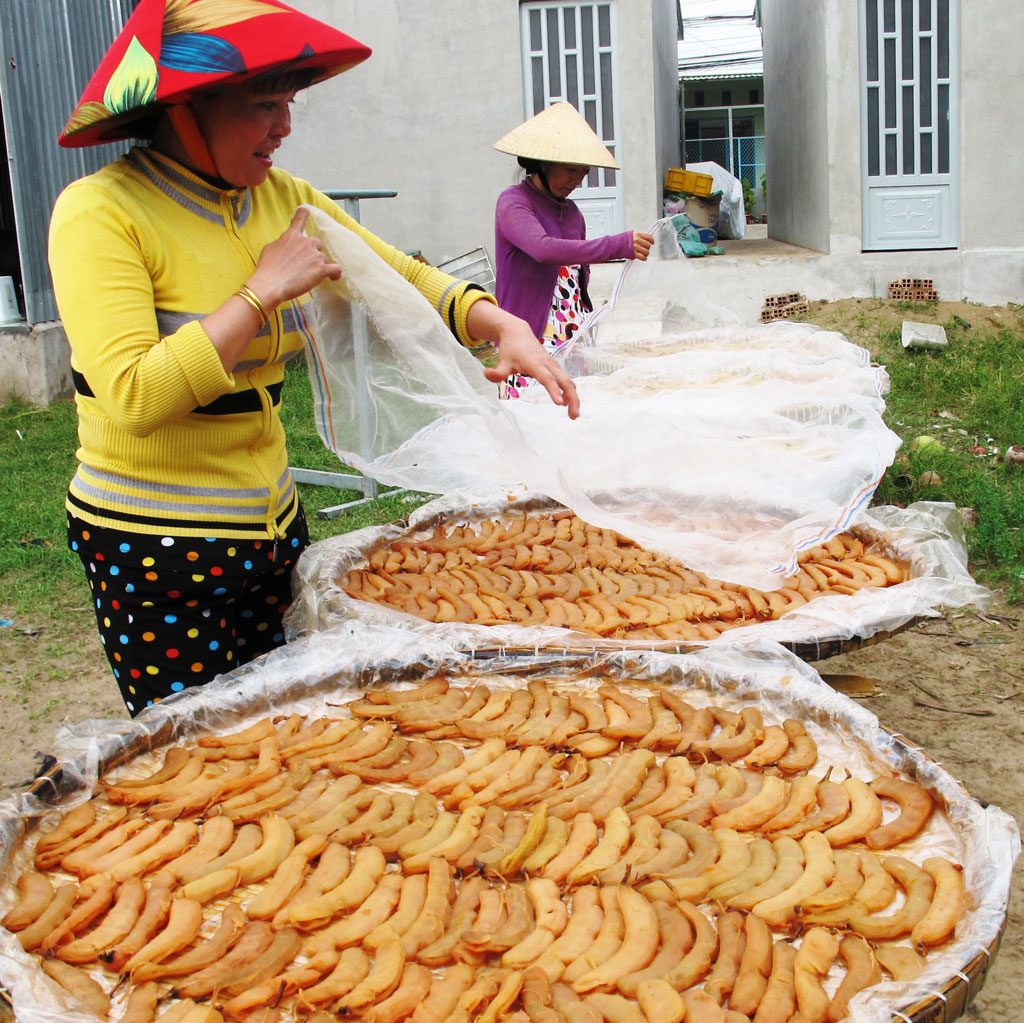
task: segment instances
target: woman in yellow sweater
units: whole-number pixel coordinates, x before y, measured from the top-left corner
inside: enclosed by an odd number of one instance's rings
[[[498,343],[501,360],[486,376],[495,382],[516,371],[542,379],[553,400],[577,416],[578,400],[569,377],[542,351],[526,322],[502,311],[485,291],[424,265],[370,234],[312,186],[274,167],[274,153],[290,132],[289,105],[296,90],[339,73],[370,56],[367,46],[274,0],[142,0],[86,88],[59,141],[71,147],[130,138],[150,139],[100,171],[69,185],[54,204],[48,250],[58,306],[71,346],[79,421],[79,465],[67,497],[70,546],[80,555],[92,590],[101,638],[130,715],[179,690],[202,683],[282,643],[281,617],[290,600],[290,570],[309,538],[291,474],[279,412],[284,364],[303,350],[307,330],[302,299],[318,282],[342,274],[303,229],[307,215],[299,205],[315,205],[355,232],[432,303],[460,343]]]

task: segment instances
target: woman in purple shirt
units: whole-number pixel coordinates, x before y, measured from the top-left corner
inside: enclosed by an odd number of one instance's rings
[[[632,230],[587,241],[584,218],[577,205],[568,198],[588,174],[591,166],[619,168],[611,153],[571,103],[560,102],[539,113],[495,143],[495,149],[516,156],[527,174],[523,181],[500,194],[495,215],[496,294],[500,307],[526,320],[545,348],[552,353],[570,340],[593,305],[588,293],[589,264],[621,259],[646,259],[654,239],[648,234]],[[502,397],[516,398],[531,379],[516,373],[500,385]]]

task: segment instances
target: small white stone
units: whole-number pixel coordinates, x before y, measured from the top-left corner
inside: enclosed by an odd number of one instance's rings
[[[903,321],[902,326],[901,342],[904,348],[931,348],[947,346],[948,342],[945,330],[941,325],[922,323],[911,321]]]

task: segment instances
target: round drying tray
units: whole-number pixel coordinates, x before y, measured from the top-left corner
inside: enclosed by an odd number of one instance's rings
[[[904,623],[892,629],[879,631],[868,637],[852,637],[845,639],[825,639],[806,641],[783,642],[782,644],[803,660],[810,662],[822,660],[867,647],[888,639],[916,625],[924,620],[924,616],[915,616]]]
[[[779,644],[806,662],[815,662],[874,645],[901,633],[925,620],[924,616],[915,616],[899,626],[864,637],[814,639],[805,641],[784,641]],[[567,645],[563,647],[541,648],[511,645],[503,646],[477,646],[468,651],[474,660],[485,660],[492,657],[515,658],[528,658],[533,663],[538,656],[547,655],[557,660],[566,657],[591,657],[610,651],[599,648]],[[719,641],[711,640],[704,643],[666,643],[650,647],[651,652],[689,654],[703,647],[714,648]],[[633,653],[647,649],[644,645],[638,644],[628,649]]]
[[[424,595],[423,565],[412,555],[398,569],[383,571],[379,556],[399,553],[405,547],[414,549],[437,529],[484,528],[479,523],[509,515],[509,505],[465,508],[438,501],[422,510],[423,519],[331,537],[309,547],[299,565],[295,597],[285,624],[290,639],[351,621],[383,625],[438,638],[459,650],[487,654],[495,650],[535,653],[540,650],[570,651],[583,655],[619,650],[683,653],[702,648],[756,645],[769,640],[779,643],[806,661],[818,661],[884,640],[936,613],[936,608],[969,604],[971,599],[961,586],[951,586],[948,567],[936,551],[915,539],[901,537],[910,528],[883,522],[863,524],[849,531],[866,544],[880,543],[888,556],[911,565],[911,577],[896,585],[862,587],[849,594],[821,592],[821,605],[814,599],[771,618],[749,619],[741,629],[728,629],[706,639],[692,632],[661,638],[628,610],[615,607],[633,631],[610,634],[592,629],[594,606],[581,607],[575,597],[555,600],[549,621],[522,620],[523,606],[509,606],[509,618],[497,610],[489,621],[475,591],[471,618],[464,607],[456,617],[463,620],[439,620],[408,605],[414,594]],[[514,505],[515,518],[559,509],[552,501],[530,498]],[[499,595],[488,588],[498,583],[476,577],[474,563],[467,562],[469,573],[492,608]],[[367,600],[345,586],[352,571],[358,571],[360,587],[371,576]],[[386,582],[397,589],[401,601],[376,600],[372,592]],[[582,610],[586,623],[572,620],[566,607]],[[565,574],[560,563],[549,578]],[[468,582],[460,577],[453,594]],[[598,607],[603,627],[607,609]]]
[[[960,1018],[984,984],[989,969],[999,947],[1005,922],[989,945],[931,996],[894,1013],[891,1023],[951,1023]]]
[[[88,772],[103,773],[138,756],[207,731],[243,724],[248,716],[290,710],[292,699],[307,700],[317,691],[331,700],[340,689],[359,689],[369,684],[396,686],[421,681],[427,672],[423,663],[378,663],[370,671],[367,663],[357,658],[346,671],[315,673],[315,677],[293,676],[281,662],[282,682],[271,684],[272,671],[251,666],[224,680],[236,694],[237,704],[215,713],[203,692],[151,715],[146,726],[99,737],[99,747],[94,747],[90,772],[78,760],[55,764],[32,783],[26,792],[43,807],[59,801],[79,789]],[[576,680],[596,675],[642,681],[642,668],[651,669],[647,681],[686,685],[698,678],[709,693],[725,698],[727,689],[717,690],[707,675],[714,662],[699,667],[706,650],[697,653],[698,667],[678,666],[675,658],[641,654],[582,658],[563,652],[561,659],[545,651],[531,663],[520,657],[486,659],[473,663],[464,659],[429,665],[429,672],[443,671],[454,679],[481,678],[496,672],[521,676],[523,686],[531,674],[560,676],[557,668],[569,669]],[[890,1010],[892,1023],[951,1023],[961,1017],[984,983],[1006,925],[1005,901],[999,904],[998,926],[990,927],[988,943],[965,962],[961,959],[946,967],[954,971],[934,989],[906,1005]],[[937,762],[908,739],[876,725],[874,737],[894,763],[903,762],[912,776],[940,769]],[[762,678],[751,676],[744,684],[748,698],[766,698],[767,688]],[[0,1023],[12,1022],[9,995],[0,987]],[[806,668],[795,661],[781,667],[771,665],[771,672],[784,669],[798,677]],[[338,650],[323,636],[311,640],[334,658]],[[266,686],[238,686],[238,681],[261,672],[260,679]],[[803,692],[802,679],[794,677],[788,699],[794,699],[792,689]],[[799,698],[822,699],[816,687]],[[865,713],[850,705],[851,722]],[[821,712],[830,721],[833,709],[822,708]]]

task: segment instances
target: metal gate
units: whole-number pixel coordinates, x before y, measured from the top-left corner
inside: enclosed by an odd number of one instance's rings
[[[0,5],[0,100],[7,162],[10,172],[10,196],[26,319],[30,325],[58,318],[46,256],[47,227],[53,202],[65,184],[104,165],[128,147],[124,143],[71,150],[58,147],[57,136],[94,69],[131,12],[134,0],[1,0]]]
[[[618,42],[617,8],[614,0],[597,0],[593,2],[547,2],[533,0],[521,5],[521,24],[526,118],[532,116],[556,101],[567,101],[577,108],[612,153],[616,154],[619,135],[617,46]],[[613,169],[592,168],[587,178],[572,196],[585,218],[588,236],[595,237],[623,230],[621,175]]]
[[[862,97],[863,223],[864,250],[955,248],[959,243],[959,91],[958,0],[860,0]]]

